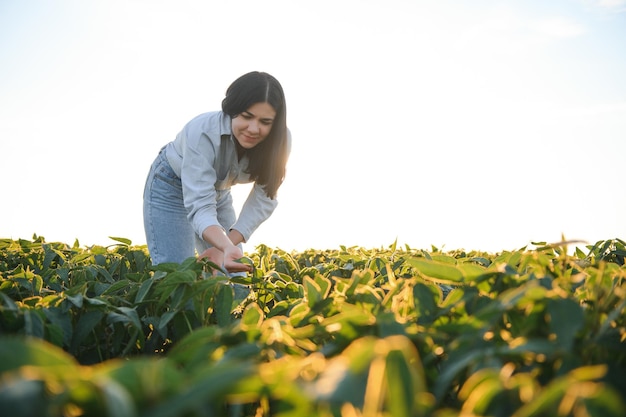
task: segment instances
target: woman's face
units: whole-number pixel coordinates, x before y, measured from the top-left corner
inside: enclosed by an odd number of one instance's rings
[[[232,128],[233,134],[240,145],[245,149],[250,149],[254,147],[264,140],[270,132],[276,115],[274,108],[267,102],[255,103],[246,110],[232,119]]]

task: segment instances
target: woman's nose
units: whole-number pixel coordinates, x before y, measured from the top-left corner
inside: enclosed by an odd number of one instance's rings
[[[251,120],[248,126],[248,130],[252,132],[258,132],[259,129],[257,121]]]

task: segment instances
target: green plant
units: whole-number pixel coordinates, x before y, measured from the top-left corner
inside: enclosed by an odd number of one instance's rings
[[[578,248],[572,256],[563,245],[536,244],[537,248],[491,254],[462,251],[420,250],[396,247],[368,249],[358,247],[288,253],[261,245],[243,261],[254,265],[254,271],[246,276],[229,278],[213,264],[191,260],[152,267],[146,249],[119,237],[111,247],[73,247],[35,237],[34,241],[0,239],[0,355],[13,358],[0,367],[0,408],[18,416],[36,415],[143,416],[433,416],[622,416],[626,411],[626,382],[626,271],[623,265],[623,242],[617,239],[592,245],[586,255]]]

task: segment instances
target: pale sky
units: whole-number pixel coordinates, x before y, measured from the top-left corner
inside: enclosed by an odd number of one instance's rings
[[[218,1],[92,0],[0,0],[0,166],[3,174],[0,207],[0,238],[31,238],[34,233],[54,242],[109,245],[108,236],[121,236],[143,245],[142,192],[147,172],[159,149],[173,139],[186,122],[202,112],[218,110],[227,86],[237,77],[251,70],[267,71],[281,80],[288,102],[288,122],[294,141],[286,181],[279,191],[279,207],[243,248],[250,252],[260,243],[287,250],[334,249],[340,245],[379,248],[397,242],[412,247],[497,251],[518,249],[534,241],[558,241],[562,236],[591,242],[626,237],[624,167],[626,152],[626,0],[485,1],[419,0]],[[243,202],[249,187],[234,188],[238,206]]]

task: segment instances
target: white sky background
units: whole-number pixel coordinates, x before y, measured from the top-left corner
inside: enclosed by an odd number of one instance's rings
[[[0,237],[30,239],[34,233],[54,242],[110,245],[109,236],[127,237],[137,244],[145,243],[142,219],[142,190],[149,167],[161,146],[172,140],[185,123],[197,114],[219,109],[226,88],[237,77],[253,69],[269,72],[281,81],[288,100],[288,123],[294,139],[287,179],[279,192],[280,204],[273,217],[261,226],[244,249],[251,250],[260,243],[287,250],[326,249],[340,246],[386,247],[396,241],[413,247],[496,251],[516,249],[535,241],[558,241],[562,237],[594,241],[626,237],[624,170],[626,151],[626,0],[487,1],[417,0],[220,1],[76,0],[0,0],[0,164],[2,183],[0,206]],[[238,204],[243,203],[248,187],[234,188]]]

